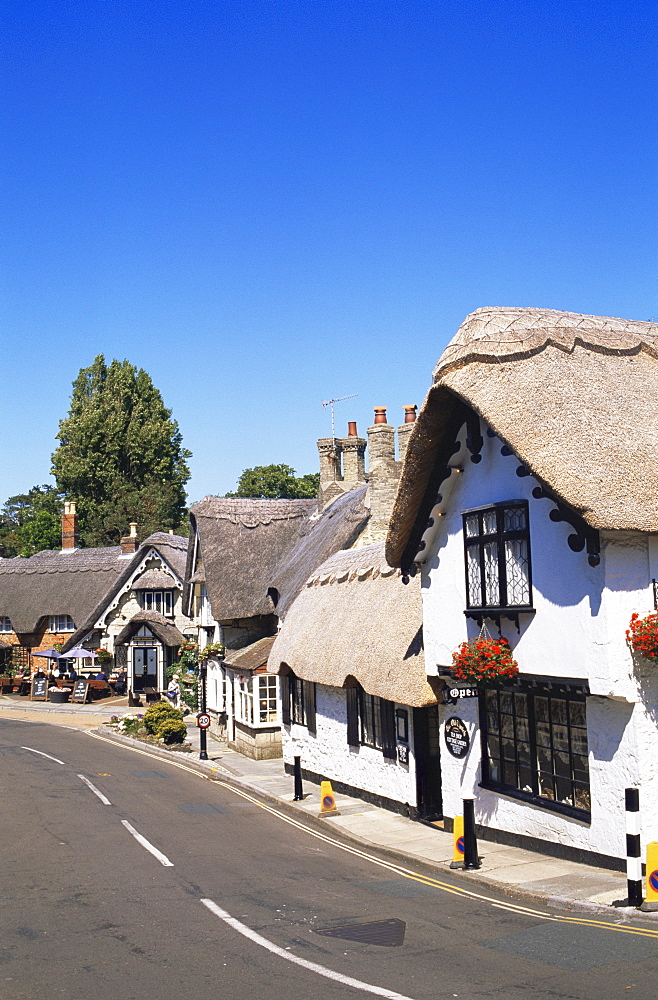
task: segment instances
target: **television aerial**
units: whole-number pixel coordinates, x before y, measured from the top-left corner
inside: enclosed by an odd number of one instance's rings
[[[331,399],[330,400],[322,401],[322,405],[325,409],[331,405],[332,438],[335,438],[335,425],[334,404],[341,401],[358,396],[358,393],[354,393],[345,396]]]

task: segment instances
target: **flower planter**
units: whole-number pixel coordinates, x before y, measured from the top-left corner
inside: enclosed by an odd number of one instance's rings
[[[475,685],[484,682],[507,682],[518,675],[518,665],[513,658],[507,641],[503,638],[496,640],[481,635],[477,638],[461,644],[458,650],[453,653],[453,667],[450,673],[453,678]]]
[[[55,703],[68,703],[71,691],[72,690],[63,688],[53,688],[49,690],[49,701]]]

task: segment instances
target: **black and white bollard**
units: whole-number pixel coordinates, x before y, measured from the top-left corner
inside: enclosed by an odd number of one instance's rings
[[[294,801],[302,801],[304,797],[303,792],[301,768],[301,756],[294,756]]]
[[[475,828],[474,807],[474,799],[463,799],[464,841],[464,850],[463,869],[478,869],[481,865],[478,854]]]
[[[636,787],[625,789],[627,874],[627,889],[628,905],[638,907],[643,903],[642,869],[640,833],[639,791]]]

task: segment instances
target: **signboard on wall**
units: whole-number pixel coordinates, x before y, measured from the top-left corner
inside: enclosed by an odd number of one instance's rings
[[[463,758],[467,755],[470,745],[470,739],[466,725],[459,717],[451,717],[446,722],[444,732],[444,738],[447,748],[451,755],[457,758]]]

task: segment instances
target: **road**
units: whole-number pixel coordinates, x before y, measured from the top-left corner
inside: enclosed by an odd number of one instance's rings
[[[2,902],[0,921],[0,996],[5,1000],[94,997],[103,1000],[253,999],[302,1000],[319,993],[326,1000],[350,1000],[378,996],[415,1000],[507,998],[655,998],[658,980],[658,923],[613,921],[547,910],[482,891],[452,874],[393,864],[380,856],[334,841],[329,819],[324,836],[248,795],[149,754],[56,726],[0,720],[0,786],[2,794]]]

